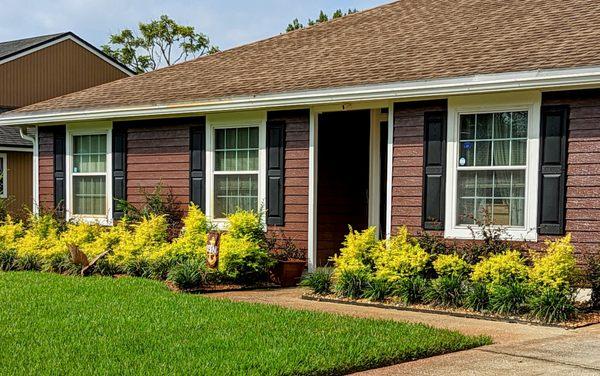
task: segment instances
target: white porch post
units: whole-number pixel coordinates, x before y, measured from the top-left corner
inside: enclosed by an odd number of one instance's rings
[[[310,109],[309,132],[309,165],[308,210],[308,267],[309,271],[314,271],[317,265],[317,193],[317,141],[318,113],[312,108]]]
[[[386,203],[386,238],[390,238],[392,231],[392,205],[393,173],[393,151],[394,129],[394,103],[391,101],[388,111],[388,133],[387,164],[387,172]]]

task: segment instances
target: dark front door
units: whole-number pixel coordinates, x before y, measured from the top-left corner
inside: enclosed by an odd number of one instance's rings
[[[317,259],[318,265],[325,265],[332,256],[338,252],[350,225],[353,229],[362,230],[368,227],[368,199],[370,136],[370,110],[320,114],[318,123],[317,192]]]

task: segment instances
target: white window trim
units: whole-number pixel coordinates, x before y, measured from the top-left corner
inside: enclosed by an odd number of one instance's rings
[[[538,174],[539,164],[539,131],[541,104],[541,92],[532,91],[530,92],[520,92],[452,97],[448,98],[447,162],[445,208],[445,237],[455,239],[473,239],[473,234],[477,238],[481,238],[481,233],[476,225],[460,226],[456,224],[457,167],[459,152],[459,115],[469,113],[483,113],[513,111],[528,111],[528,129],[526,175],[526,187],[524,227],[504,227],[506,240],[525,241],[537,241]]]
[[[8,181],[7,160],[7,154],[5,153],[0,153],[0,158],[2,158],[2,173],[3,185],[2,190],[0,193],[0,198],[7,198],[8,196]]]
[[[97,223],[103,225],[113,225],[113,220],[112,216],[113,210],[112,177],[112,122],[94,122],[92,123],[86,123],[68,124],[66,132],[66,200],[65,204],[67,221],[82,221],[92,223]],[[73,214],[73,199],[72,195],[73,189],[73,136],[80,136],[83,135],[107,135],[106,175],[106,215],[77,215]],[[99,172],[90,175],[101,175]]]
[[[226,226],[226,219],[222,218],[215,218],[214,205],[214,177],[215,173],[214,166],[215,160],[214,156],[215,142],[215,129],[253,127],[259,127],[259,148],[258,155],[259,159],[258,174],[258,210],[263,209],[266,202],[266,120],[267,116],[265,111],[256,111],[252,112],[245,112],[214,114],[207,115],[206,122],[206,185],[206,216],[221,229]],[[244,172],[232,172],[232,174],[239,173]]]

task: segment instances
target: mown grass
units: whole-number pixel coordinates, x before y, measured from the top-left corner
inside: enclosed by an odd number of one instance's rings
[[[0,374],[112,374],[135,375],[141,374],[270,375],[294,375],[341,374],[488,344],[490,340],[484,337],[469,337],[456,332],[436,329],[422,325],[352,318],[320,313],[290,310],[272,306],[221,301],[198,296],[171,293],[163,284],[149,280],[129,278],[116,279],[96,277],[82,278],[40,273],[0,273]]]

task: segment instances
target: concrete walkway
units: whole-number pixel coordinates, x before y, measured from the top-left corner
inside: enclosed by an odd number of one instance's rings
[[[206,295],[216,298],[224,298],[236,301],[271,304],[297,309],[303,309],[355,316],[422,323],[440,328],[445,328],[475,335],[482,334],[492,336],[495,345],[401,364],[384,368],[363,372],[356,375],[541,375],[600,375],[600,325],[573,330],[454,317],[444,315],[409,312],[370,307],[363,307],[301,300],[302,288],[219,293]]]

